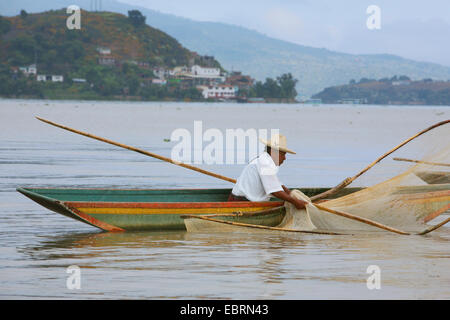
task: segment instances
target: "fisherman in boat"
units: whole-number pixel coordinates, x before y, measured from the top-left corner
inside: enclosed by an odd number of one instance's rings
[[[307,203],[290,195],[290,190],[279,181],[277,174],[279,166],[286,160],[286,153],[295,154],[297,153],[287,148],[286,137],[282,135],[274,135],[269,142],[261,138],[260,141],[266,145],[265,151],[246,166],[235,184],[229,197],[228,201],[269,201],[270,197],[275,197],[293,204],[298,209],[303,209]]]

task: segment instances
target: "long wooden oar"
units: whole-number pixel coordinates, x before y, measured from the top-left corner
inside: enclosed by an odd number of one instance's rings
[[[335,193],[339,191],[344,188],[351,183],[356,179],[366,172],[376,164],[386,157],[416,138],[429,131],[440,126],[450,123],[450,118],[449,120],[445,120],[437,123],[423,130],[409,138],[404,141],[392,149],[381,156],[370,164],[364,169],[354,176],[350,178],[347,178],[335,187],[321,194],[311,197],[312,201],[318,200]]]
[[[60,128],[66,130],[97,140],[110,144],[133,151],[152,157],[171,163],[176,165],[196,171],[217,178],[234,183],[236,183],[236,180],[217,174],[204,170],[194,166],[182,163],[160,155],[156,154],[140,149],[133,147],[100,137],[84,132],[70,128],[42,118],[36,117],[37,119],[46,123]]]
[[[442,163],[431,162],[427,161],[415,160],[411,159],[401,158],[394,157],[393,160],[398,161],[410,162],[422,164],[425,164],[437,166],[446,166],[450,167],[450,164]]]

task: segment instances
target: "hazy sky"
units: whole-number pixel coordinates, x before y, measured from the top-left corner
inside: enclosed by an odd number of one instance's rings
[[[125,3],[132,4],[196,20],[222,22],[247,27],[272,37],[310,46],[321,47],[336,51],[361,54],[366,53],[390,53],[417,60],[450,65],[450,0],[339,0],[234,0],[119,0]],[[377,5],[381,12],[381,30],[369,30],[365,24],[370,15],[365,12],[370,5]]]

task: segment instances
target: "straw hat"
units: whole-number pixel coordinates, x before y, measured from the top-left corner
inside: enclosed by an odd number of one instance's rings
[[[261,142],[267,146],[273,149],[279,150],[285,152],[293,154],[297,153],[287,148],[286,136],[280,134],[276,134],[272,136],[270,141],[265,140],[261,138],[260,139]]]

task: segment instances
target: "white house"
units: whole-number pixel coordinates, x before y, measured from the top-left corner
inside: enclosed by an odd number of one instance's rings
[[[195,65],[191,67],[191,73],[194,77],[215,78],[220,77],[220,69],[218,68],[205,68],[198,65]]]
[[[202,94],[205,99],[228,99],[235,98],[238,91],[238,88],[234,86],[230,85],[222,84],[217,84],[219,85],[207,86],[197,86],[198,89],[202,91]]]
[[[82,78],[72,78],[72,81],[75,83],[85,83],[87,82],[86,79]]]
[[[52,82],[62,82],[64,81],[64,77],[61,75],[52,75]]]
[[[160,79],[163,80],[167,78],[175,75],[175,74],[174,70],[170,69],[165,69],[161,67],[156,67],[152,70],[154,74],[154,75]]]
[[[28,68],[28,74],[31,74],[36,75],[37,73],[37,68],[35,64],[31,65]]]
[[[101,66],[102,65],[112,66],[116,64],[116,60],[113,56],[109,55],[104,55],[98,58],[98,62]]]
[[[188,67],[184,66],[178,66],[173,69],[173,75],[176,76],[187,75],[189,74],[189,70]]]
[[[97,47],[97,50],[100,54],[105,55],[109,55],[111,54],[111,50],[110,48],[102,47]]]
[[[37,81],[44,82],[48,81],[57,82],[63,82],[64,80],[64,79],[63,75],[37,75],[36,78]],[[86,81],[87,80],[81,79],[72,79],[75,80],[82,80]]]
[[[152,79],[152,84],[166,85],[167,83],[167,81],[162,79]]]
[[[24,73],[24,74],[28,76],[32,74],[32,75],[36,75],[37,73],[37,68],[35,64],[32,64],[32,65],[25,67],[19,67],[19,70]]]

